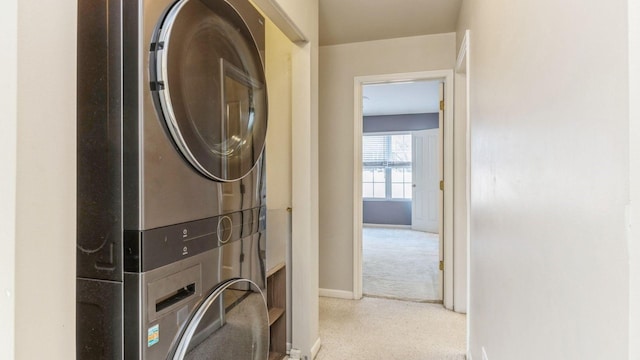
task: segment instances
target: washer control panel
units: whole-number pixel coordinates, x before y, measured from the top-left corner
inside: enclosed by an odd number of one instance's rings
[[[255,208],[247,210],[240,211],[210,218],[144,231],[125,231],[124,242],[124,267],[126,272],[145,272],[180,260],[239,240],[265,230],[266,222],[264,216],[266,210],[262,208]]]

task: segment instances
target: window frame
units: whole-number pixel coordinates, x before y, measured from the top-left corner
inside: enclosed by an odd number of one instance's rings
[[[384,167],[385,171],[385,198],[367,197],[361,194],[363,201],[380,202],[409,202],[413,201],[413,193],[410,198],[396,198],[392,197],[392,187],[393,183],[392,176],[392,169],[395,167],[387,166]],[[363,132],[362,136],[383,136],[404,135],[408,135],[412,136],[413,131],[400,130],[402,131],[367,132]],[[360,171],[363,172],[367,168],[379,168],[382,166],[366,166],[363,157],[362,162],[362,167]],[[409,167],[413,172],[413,153],[412,155],[411,164]],[[364,190],[364,174],[361,181],[361,185]],[[391,150],[391,146],[389,146],[389,153]],[[366,182],[369,183],[376,183],[374,182]],[[404,184],[407,182],[401,182]],[[362,142],[364,143],[364,138]],[[411,144],[412,148],[413,144]]]

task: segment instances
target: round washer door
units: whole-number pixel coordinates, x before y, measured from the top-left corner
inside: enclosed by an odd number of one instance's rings
[[[210,293],[193,313],[182,330],[171,359],[176,360],[239,360],[263,360],[268,358],[269,338],[268,313],[265,299],[262,292],[252,281],[244,279],[234,279],[226,282]]]
[[[234,8],[225,1],[201,0],[178,0],[159,25],[155,35],[157,39],[151,64],[157,99],[164,119],[174,141],[188,162],[203,175],[211,179],[221,181],[235,181],[247,175],[259,160],[265,144],[267,125],[267,96],[262,59],[252,35],[244,21]]]

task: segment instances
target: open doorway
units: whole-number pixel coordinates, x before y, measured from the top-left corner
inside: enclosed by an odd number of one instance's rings
[[[453,193],[451,187],[448,192],[445,184],[453,182],[452,154],[453,136],[452,128],[453,120],[452,110],[447,112],[447,108],[452,108],[453,90],[453,72],[448,70],[412,73],[379,75],[356,77],[354,83],[354,168],[363,170],[354,173],[354,246],[353,295],[357,300],[363,296],[363,279],[364,233],[373,227],[363,227],[366,222],[364,218],[372,213],[364,208],[365,189],[364,178],[372,173],[365,174],[363,163],[363,136],[365,132],[363,116],[367,100],[362,96],[366,86],[373,85],[380,87],[391,84],[397,85],[431,81],[442,85],[441,92],[443,100],[437,99],[439,115],[439,141],[438,146],[442,148],[439,153],[438,158],[440,171],[437,177],[437,192],[439,199],[440,215],[438,231],[435,235],[438,239],[438,253],[437,272],[439,281],[435,286],[438,296],[431,301],[442,301],[445,307],[451,309],[453,305],[453,250],[453,222]],[[388,135],[410,135],[420,129],[413,129],[401,131],[390,129],[376,132]],[[414,185],[413,179],[406,181],[403,174],[403,182],[396,181],[395,187],[398,192]],[[393,181],[388,185],[385,178],[385,185],[377,185],[379,190],[383,187],[393,189]],[[380,252],[382,257],[389,255],[389,249]],[[396,215],[399,211],[388,210],[384,213]],[[375,191],[375,180],[372,185],[366,187]],[[409,214],[415,213],[409,204]],[[412,220],[408,224],[404,224],[405,228],[411,225]],[[386,240],[386,246],[393,243]],[[396,201],[395,206],[399,206],[400,201]],[[400,170],[396,172],[399,180]],[[411,136],[413,145],[415,136]],[[395,228],[390,230],[408,230]],[[411,174],[415,171],[412,167]],[[404,204],[405,210],[408,204]]]
[[[442,274],[439,268],[441,253],[440,239],[442,214],[439,184],[442,178],[441,123],[442,80],[418,80],[400,82],[365,84],[362,88],[363,103],[362,122],[362,197],[363,223],[362,235],[363,271],[363,295],[418,301],[442,302]]]

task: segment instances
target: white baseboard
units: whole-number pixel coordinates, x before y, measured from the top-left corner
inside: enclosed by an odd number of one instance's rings
[[[349,291],[338,290],[330,289],[321,289],[323,288],[319,289],[319,296],[324,297],[336,298],[345,299],[350,299],[350,300],[354,299],[354,295],[353,292]]]
[[[383,228],[402,229],[411,229],[411,225],[404,225],[384,224],[377,224],[363,223],[363,227],[378,228]]]
[[[314,344],[311,349],[311,359],[315,359],[321,347],[321,340],[319,337]]]

